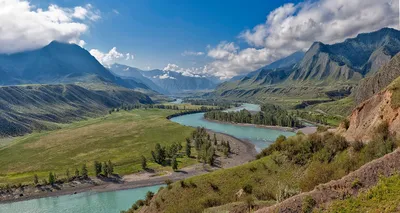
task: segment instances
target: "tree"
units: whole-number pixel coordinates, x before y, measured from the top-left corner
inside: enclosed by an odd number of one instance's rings
[[[34,181],[33,181],[36,186],[39,182],[37,174],[35,174],[34,177]]]
[[[106,162],[104,162],[102,167],[104,176],[107,177],[109,176],[109,172],[108,165]]]
[[[94,163],[95,175],[98,176],[101,174],[102,170],[102,164],[100,162],[96,161]]]
[[[83,163],[81,172],[83,177],[84,178],[88,178],[88,172],[86,164],[84,164]]]
[[[141,159],[141,165],[143,170],[146,170],[147,168],[147,160],[142,154]]]
[[[54,185],[55,181],[55,177],[53,173],[51,171],[49,174],[49,182],[48,180],[49,184]]]
[[[217,141],[216,134],[214,133],[213,137],[214,145],[216,146],[218,144]]]
[[[172,159],[171,165],[173,170],[176,171],[178,168],[178,163],[176,158],[175,155]]]
[[[70,179],[70,174],[69,169],[67,169],[65,175],[66,173],[67,181],[71,180]]]
[[[191,148],[190,139],[187,138],[186,143],[186,151],[185,149],[186,153],[186,156],[190,158],[191,156]]]
[[[79,171],[76,167],[75,173],[75,177],[78,178],[80,175]]]
[[[110,159],[108,162],[108,171],[109,175],[113,175],[114,171],[114,168],[112,163]]]

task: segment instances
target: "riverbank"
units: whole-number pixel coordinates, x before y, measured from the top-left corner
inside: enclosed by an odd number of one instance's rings
[[[198,164],[178,170],[177,172],[161,171],[148,171],[127,175],[113,181],[106,179],[92,178],[87,180],[68,182],[70,183],[56,184],[53,186],[41,186],[37,187],[31,186],[24,186],[18,189],[0,190],[0,203],[6,203],[22,201],[47,197],[54,197],[81,193],[86,192],[93,192],[93,193],[114,191],[121,190],[133,189],[142,187],[159,185],[164,184],[166,180],[177,181],[191,177],[207,173],[223,168],[229,168],[243,164],[255,159],[257,153],[253,144],[247,141],[241,140],[226,134],[219,133],[215,133],[219,141],[223,140],[230,142],[232,152],[229,157],[217,156],[215,168],[207,165]],[[210,135],[214,135],[214,131],[206,130]]]
[[[288,132],[292,132],[296,133],[300,131],[305,134],[311,134],[316,132],[318,128],[313,126],[311,127],[294,128],[290,127],[275,126],[263,125],[252,124],[244,123],[239,123],[227,122],[203,118],[203,119],[207,121],[212,122],[223,124],[228,124],[240,126],[248,126],[257,128],[261,128],[275,130]]]

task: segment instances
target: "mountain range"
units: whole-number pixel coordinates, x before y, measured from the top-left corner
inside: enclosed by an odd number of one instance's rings
[[[0,85],[40,84],[53,84],[82,82],[85,83],[97,83],[107,85],[116,85],[133,89],[138,88],[145,89],[149,89],[145,84],[137,82],[133,80],[119,78],[114,75],[97,61],[89,52],[75,44],[70,44],[54,41],[42,48],[36,50],[12,54],[0,54],[0,73],[2,77],[0,80]]]
[[[214,95],[221,97],[235,99],[239,98],[250,99],[256,99],[262,96],[281,96],[313,98],[329,97],[330,94],[349,95],[351,92],[363,78],[373,76],[378,71],[381,66],[388,63],[393,56],[400,52],[400,31],[388,28],[384,28],[375,32],[359,34],[357,37],[345,40],[344,42],[330,45],[319,42],[315,42],[303,56],[296,57],[290,56],[277,61],[278,65],[280,61],[291,61],[295,64],[285,63],[289,66],[283,66],[265,67],[250,73],[236,81],[230,82],[226,82],[218,86]]]
[[[186,76],[180,72],[159,70],[160,69],[145,71],[135,68],[120,64],[113,64],[110,68],[111,71],[118,76],[124,79],[133,79],[138,82],[145,84],[150,88],[160,93],[165,94],[172,94],[179,93],[184,91],[205,90],[210,90],[215,88],[217,84],[214,79],[215,78]]]

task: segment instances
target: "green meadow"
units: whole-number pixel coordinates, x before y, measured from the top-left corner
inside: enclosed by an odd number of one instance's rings
[[[77,122],[65,125],[59,130],[35,133],[22,137],[17,138],[12,141],[3,142],[0,148],[0,184],[32,183],[34,174],[38,175],[40,180],[48,177],[49,172],[55,172],[58,177],[63,177],[68,168],[72,175],[76,168],[80,170],[83,164],[87,164],[90,176],[94,174],[93,164],[95,160],[101,162],[111,160],[115,166],[114,171],[121,175],[137,172],[141,170],[141,156],[144,155],[148,160],[149,167],[156,170],[170,170],[169,166],[164,168],[156,164],[150,163],[151,153],[157,143],[166,146],[177,142],[184,145],[185,139],[191,135],[193,128],[183,126],[167,120],[166,116],[176,113],[178,111],[155,109],[141,109],[137,110],[116,112],[106,116]],[[181,167],[196,163],[196,159],[178,158]]]

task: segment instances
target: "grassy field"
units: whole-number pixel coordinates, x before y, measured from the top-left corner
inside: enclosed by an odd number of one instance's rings
[[[106,116],[73,123],[66,125],[60,130],[37,133],[15,139],[11,142],[3,142],[4,146],[0,146],[0,183],[32,183],[34,173],[38,174],[40,179],[47,178],[50,171],[55,172],[61,178],[68,168],[72,174],[75,168],[81,169],[83,163],[86,163],[89,169],[89,174],[93,176],[93,162],[98,161],[102,162],[110,160],[115,164],[115,172],[121,175],[135,172],[140,170],[140,158],[143,154],[147,159],[151,159],[151,151],[157,143],[168,145],[176,142],[184,144],[185,138],[190,136],[193,128],[183,126],[169,121],[165,117],[178,111],[168,110],[150,109],[146,110],[142,109],[128,112],[124,111],[116,112]],[[195,159],[184,158],[180,159],[180,167],[195,163]],[[150,163],[149,168],[160,169],[160,166]]]
[[[376,186],[354,198],[349,198],[344,200],[338,201],[333,202],[330,207],[326,212],[339,212],[343,213],[364,212],[398,212],[400,205],[400,176],[397,174],[388,178],[382,178]]]
[[[301,167],[287,164],[278,165],[272,158],[268,157],[241,166],[228,169],[220,170],[204,175],[194,177],[184,180],[185,186],[178,182],[172,184],[170,189],[161,190],[153,204],[160,205],[158,209],[164,212],[202,212],[206,209],[212,207],[227,204],[233,202],[244,202],[248,196],[244,192],[242,197],[236,199],[236,194],[248,184],[252,189],[252,194],[260,200],[272,200],[271,204],[277,198],[275,192],[280,191],[285,189],[297,191],[299,186],[298,181],[302,174],[303,169]],[[151,210],[156,211],[156,207],[152,206]],[[229,206],[224,207],[229,208]]]

